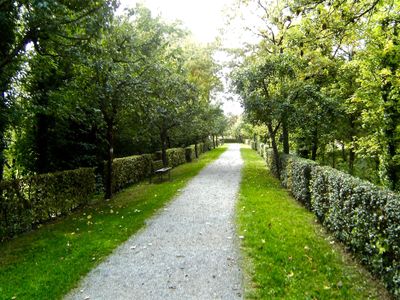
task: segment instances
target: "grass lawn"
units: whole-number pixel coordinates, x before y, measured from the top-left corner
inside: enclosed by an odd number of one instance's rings
[[[144,226],[144,221],[162,207],[177,194],[182,187],[206,165],[220,156],[227,148],[221,147],[202,155],[198,161],[182,165],[172,170],[171,175],[173,181],[153,184],[145,182],[134,185],[117,194],[111,201],[97,200],[91,205],[67,217],[50,224],[44,225],[40,229],[23,235],[0,245],[0,299],[59,299],[73,288],[78,283],[79,279],[107,257],[115,248]]]
[[[387,292],[381,283],[373,280],[369,274],[345,253],[340,245],[335,244],[329,236],[316,221],[314,215],[308,211],[292,198],[287,191],[281,188],[279,182],[271,176],[264,162],[255,151],[248,148],[241,148],[242,156],[245,162],[237,210],[238,234],[244,236],[241,243],[245,273],[245,294],[248,299],[390,299]]]

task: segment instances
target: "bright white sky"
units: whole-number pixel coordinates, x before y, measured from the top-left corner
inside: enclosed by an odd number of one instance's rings
[[[170,21],[181,20],[184,26],[188,28],[193,33],[194,39],[201,43],[212,43],[219,35],[220,29],[224,27],[227,18],[224,12],[236,2],[235,0],[120,0],[122,9],[128,7],[133,8],[137,2],[141,2],[147,7],[156,15],[161,15],[164,20]],[[245,33],[240,25],[236,25],[222,35],[223,47],[240,47],[244,39],[248,38],[248,33]],[[217,95],[217,99],[223,103],[223,108],[225,113],[239,114],[243,111],[240,105],[237,101],[226,101],[228,97],[232,98],[227,91]],[[218,59],[226,60],[223,55],[218,55]]]

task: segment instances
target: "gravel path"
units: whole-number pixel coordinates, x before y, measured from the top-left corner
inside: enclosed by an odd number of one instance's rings
[[[238,264],[239,252],[234,223],[234,206],[241,176],[240,172],[243,163],[240,154],[239,145],[230,145],[228,150],[222,154],[220,158],[201,171],[161,213],[149,220],[145,228],[122,245],[106,260],[88,274],[79,287],[66,296],[66,299],[226,299],[243,299],[242,274]]]

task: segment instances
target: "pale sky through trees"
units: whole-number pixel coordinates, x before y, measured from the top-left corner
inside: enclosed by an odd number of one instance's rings
[[[219,36],[221,39],[223,47],[231,48],[232,47],[240,47],[247,34],[239,24],[231,25],[229,30],[226,30],[221,36],[220,32],[222,28],[226,28],[227,17],[225,12],[237,2],[236,0],[120,0],[121,4],[121,8],[129,7],[133,8],[137,2],[142,3],[152,11],[156,15],[161,15],[163,19],[170,21],[181,20],[184,26],[188,28],[193,34],[196,41],[204,44],[211,43]],[[240,105],[237,101],[223,101],[227,98],[233,98],[225,92],[217,94],[216,98],[222,101],[225,113],[239,114],[243,111]],[[220,53],[216,56],[218,60],[227,60],[226,56]]]

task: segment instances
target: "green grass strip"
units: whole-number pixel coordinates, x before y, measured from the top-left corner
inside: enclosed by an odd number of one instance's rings
[[[245,294],[248,299],[389,299],[388,294],[383,285],[375,280],[347,254],[343,250],[340,246],[335,244],[316,221],[314,216],[291,197],[286,190],[282,189],[278,181],[270,175],[263,160],[252,149],[242,148],[241,153],[245,162],[237,210],[238,233],[244,237],[241,243],[245,273]]]
[[[119,193],[110,201],[98,200],[93,204],[65,218],[43,226],[37,230],[23,235],[0,245],[0,299],[59,299],[73,288],[81,278],[102,261],[119,245],[144,226],[144,222],[176,195],[179,190],[205,166],[216,159],[225,151],[227,147],[221,147],[202,155],[197,161],[174,168],[171,173],[172,181],[166,181],[162,183],[151,184],[144,182],[134,185]]]

